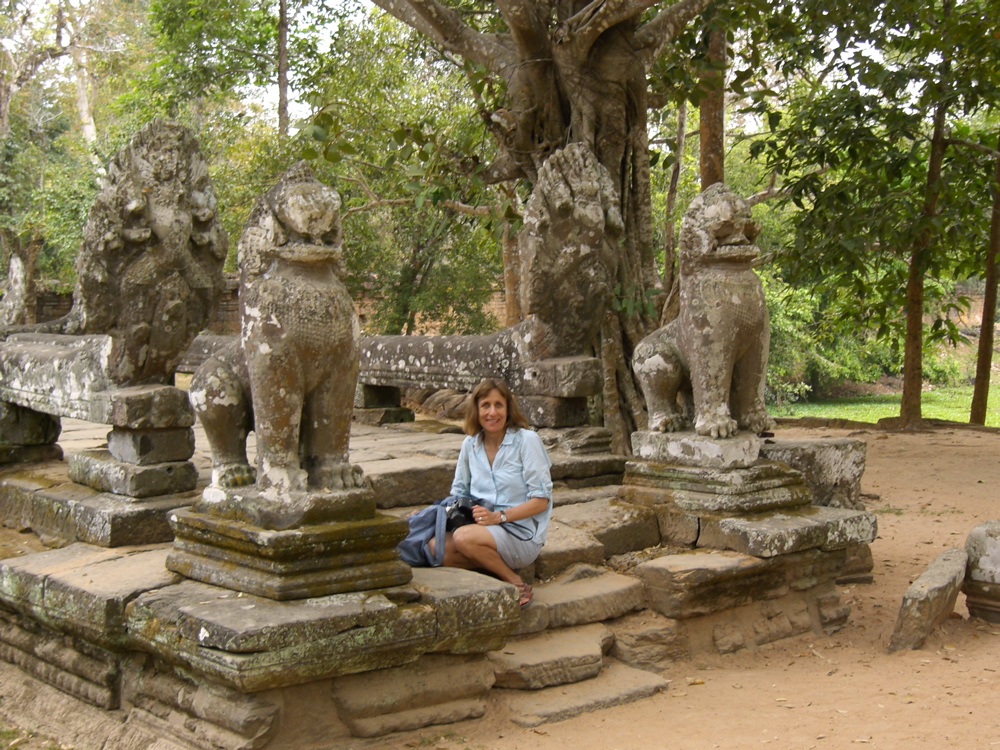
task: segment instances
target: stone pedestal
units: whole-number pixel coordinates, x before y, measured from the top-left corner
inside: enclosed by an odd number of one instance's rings
[[[401,406],[401,389],[396,386],[372,385],[360,383],[356,387],[352,420],[359,423],[377,426],[414,421],[415,417],[411,409]]]
[[[175,535],[174,548],[167,560],[167,568],[195,580],[276,600],[289,600],[402,585],[410,581],[412,570],[400,560],[395,546],[408,535],[406,520],[375,513],[374,493],[368,487],[336,492],[299,492],[283,498],[269,497],[255,487],[227,489],[209,487],[192,509],[177,510],[168,519]]]
[[[628,462],[619,496],[622,501],[654,508],[664,543],[729,550],[760,558],[770,558],[813,549],[832,551],[872,542],[877,532],[876,516],[863,511],[812,506],[813,493],[800,472],[781,462],[758,459],[761,442],[755,435],[718,440],[687,433],[667,434],[646,432],[633,435],[634,453],[646,459]]]
[[[745,468],[753,465],[759,457],[762,440],[755,435],[748,433],[740,433],[730,438],[713,438],[699,435],[691,431],[671,433],[639,431],[632,434],[633,453],[639,459],[678,466],[719,469]]]

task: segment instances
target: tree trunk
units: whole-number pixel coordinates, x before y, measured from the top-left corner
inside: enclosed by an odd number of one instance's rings
[[[725,181],[725,68],[727,64],[727,41],[725,28],[713,28],[709,31],[708,54],[708,61],[711,67],[701,80],[707,92],[700,104],[700,167],[701,189],[704,190],[714,183]]]
[[[668,295],[661,311],[659,325],[662,326],[676,318],[679,312],[679,290],[676,263],[675,209],[679,182],[683,167],[683,161],[686,144],[687,116],[687,101],[685,100],[678,105],[676,139],[676,159],[671,169],[671,175],[665,203],[664,216],[664,262],[662,275],[663,289]]]
[[[648,69],[686,24],[705,10],[710,0],[680,0],[676,3],[568,0],[553,3],[534,0],[498,0],[493,4],[507,31],[484,34],[465,23],[462,3],[447,4],[434,0],[372,0],[381,7],[450,52],[483,66],[507,83],[505,106],[485,116],[502,152],[483,174],[488,183],[523,178],[533,183],[533,198],[539,191],[539,173],[552,154],[578,143],[588,148],[606,172],[615,190],[621,222],[614,221],[617,270],[601,299],[588,299],[592,316],[582,330],[588,338],[592,327],[601,332],[574,354],[598,354],[604,361],[604,421],[622,442],[643,420],[643,409],[629,364],[634,346],[659,323],[659,310],[648,310],[649,299],[663,300],[662,280],[657,271],[653,244],[647,124]],[[595,196],[543,194],[546,202],[557,207],[556,214],[573,214],[573,207]],[[566,230],[565,216],[559,217],[538,232],[556,237]],[[611,287],[615,287],[622,310],[613,313]],[[584,245],[601,246],[599,238],[587,237]],[[522,301],[521,314],[534,314]],[[522,230],[523,247],[532,237]],[[522,287],[532,280],[520,279]]]
[[[36,234],[25,247],[15,237],[7,236],[4,242],[10,252],[8,268],[8,288],[0,304],[0,325],[30,325],[37,322],[37,299],[38,257],[42,244],[42,238]]]
[[[77,45],[73,45],[72,52],[74,67],[75,96],[78,115],[80,119],[82,135],[88,146],[93,146],[97,140],[96,124],[93,117],[89,89],[90,79],[86,64],[86,52]],[[96,164],[100,164],[96,154],[91,154],[91,161]]]
[[[287,0],[279,0],[278,36],[277,41],[278,46],[277,58],[278,114],[279,131],[282,136],[287,136],[289,129],[288,98],[288,17]]]
[[[982,317],[977,356],[977,365],[974,389],[969,420],[971,424],[985,425],[991,377],[997,297],[998,278],[997,259],[1000,252],[1000,158],[995,159],[993,187],[994,197],[991,221],[990,239],[985,262],[985,286]],[[998,148],[1000,148],[1000,138],[998,138]]]
[[[520,279],[519,274],[520,266],[517,235],[511,232],[509,225],[505,225],[501,238],[501,243],[504,274],[504,325],[509,327],[515,325],[523,319],[520,304]]]
[[[922,383],[923,325],[924,303],[924,274],[927,263],[927,258],[935,239],[935,231],[930,221],[938,215],[938,202],[941,190],[941,175],[946,147],[945,134],[945,124],[948,106],[946,102],[941,102],[935,110],[924,202],[920,217],[921,223],[909,261],[907,291],[906,326],[903,377],[904,384],[900,410],[900,422],[903,427],[915,425],[922,419],[921,399]]]
[[[13,89],[7,85],[7,81],[0,79],[0,140],[7,138],[10,134],[10,122],[9,120],[10,106],[13,93]]]

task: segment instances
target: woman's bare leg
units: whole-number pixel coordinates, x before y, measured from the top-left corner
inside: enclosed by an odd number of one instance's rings
[[[520,576],[505,563],[497,550],[495,540],[490,532],[484,527],[472,525],[466,525],[446,535],[445,555],[442,565],[446,567],[456,567],[466,569],[485,569],[495,574],[503,581],[517,585],[525,583]],[[433,554],[435,548],[435,540],[430,540],[429,547]]]

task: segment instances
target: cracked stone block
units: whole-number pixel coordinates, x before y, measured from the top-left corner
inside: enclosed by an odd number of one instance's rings
[[[776,513],[752,518],[734,518],[702,519],[702,527],[697,546],[718,549],[727,549],[757,557],[773,557],[799,551],[821,547],[826,539],[826,530],[822,525],[807,517]]]
[[[587,532],[553,520],[548,527],[546,542],[535,562],[535,574],[541,580],[557,575],[576,563],[602,564],[606,556],[604,545]]]
[[[766,440],[761,449],[761,458],[783,462],[803,473],[806,483],[813,492],[813,505],[863,510],[860,483],[865,467],[867,445],[864,441],[850,438],[800,441],[780,440]]]
[[[531,607],[545,607],[549,612],[549,627],[555,628],[614,619],[644,607],[642,583],[637,579],[609,572],[588,565],[580,564],[571,568],[551,582],[535,587],[535,596]]]
[[[821,548],[828,551],[847,548],[852,545],[874,541],[877,531],[877,519],[872,513],[832,508],[809,507],[779,513],[759,514],[750,517],[734,518],[703,518],[698,546],[732,550],[759,557],[771,557],[814,548]]]
[[[690,658],[690,645],[686,630],[678,620],[665,617],[657,612],[647,610],[627,615],[609,624],[614,636],[614,642],[611,648],[611,656],[632,667],[657,670],[662,669],[674,662]]]
[[[116,427],[107,436],[108,450],[114,459],[120,462],[145,466],[158,463],[186,461],[194,455],[195,447],[195,438],[193,429],[187,428],[130,430]]]
[[[728,551],[694,550],[686,553],[667,555],[645,562],[635,568],[635,576],[643,582],[649,607],[670,618],[686,619],[728,610],[758,601],[777,599],[794,590],[806,590],[822,584],[830,584],[843,564],[843,552],[828,553],[816,549],[772,558],[760,558]]]
[[[589,533],[603,545],[605,556],[609,557],[658,545],[661,539],[655,512],[647,507],[623,503],[609,499],[600,499],[591,502],[557,508],[553,513],[554,519],[575,529]]]

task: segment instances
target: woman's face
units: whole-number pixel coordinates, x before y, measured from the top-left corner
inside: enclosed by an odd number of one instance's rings
[[[478,400],[478,412],[479,424],[487,435],[500,435],[505,431],[507,419],[507,401],[498,389],[492,389]]]

